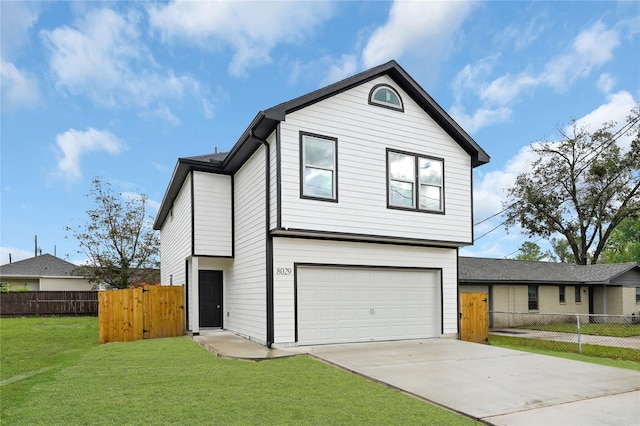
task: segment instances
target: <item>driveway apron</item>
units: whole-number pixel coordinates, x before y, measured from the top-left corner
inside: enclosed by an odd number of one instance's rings
[[[485,422],[498,425],[638,425],[640,420],[640,372],[477,344],[447,339],[420,340],[315,346],[311,348],[310,354],[325,361]]]

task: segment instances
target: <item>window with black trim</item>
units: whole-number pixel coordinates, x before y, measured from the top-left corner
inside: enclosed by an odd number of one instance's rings
[[[387,150],[388,202],[388,207],[440,213],[444,212],[444,160],[442,159],[418,155],[399,151]]]
[[[372,88],[369,94],[369,104],[380,106],[397,110],[404,111],[402,99],[397,91],[390,86],[385,84],[378,84]]]
[[[531,286],[528,286],[528,309],[531,310],[538,310],[538,286],[533,285],[529,285]]]
[[[337,201],[337,139],[325,136],[300,132],[300,158],[301,170],[300,175],[301,197],[330,201]]]
[[[640,287],[636,287],[635,289],[636,303],[640,303]]]
[[[581,303],[581,287],[579,286],[575,286],[575,303]]]
[[[566,303],[565,290],[566,290],[565,286],[560,286],[558,287],[559,291],[559,303],[563,304]]]

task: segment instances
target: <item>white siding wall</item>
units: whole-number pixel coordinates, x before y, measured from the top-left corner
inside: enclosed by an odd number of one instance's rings
[[[253,339],[264,344],[266,340],[266,222],[265,163],[265,147],[260,147],[257,151],[234,176],[235,209],[235,258],[225,279],[224,295],[225,315],[225,328]]]
[[[274,321],[275,331],[274,342],[279,345],[295,342],[295,319],[294,280],[293,267],[294,263],[314,263],[338,265],[348,265],[433,268],[442,269],[443,287],[442,291],[443,307],[444,334],[457,334],[457,249],[426,248],[380,244],[282,238],[274,238]],[[278,274],[278,267],[285,272],[291,268],[291,274],[287,275]],[[436,308],[440,310],[439,304]]]
[[[191,253],[191,176],[188,175],[179,193],[174,202],[172,210],[166,218],[161,228],[161,284],[166,285],[170,285],[170,277],[173,276],[173,285],[185,284],[185,260]]]
[[[406,94],[400,91],[404,103],[405,113],[367,104],[369,91],[375,84],[384,83],[397,87],[387,76],[362,84],[362,85],[287,115],[286,121],[281,123],[282,197],[282,227],[414,238],[461,243],[471,243],[471,160],[469,155]],[[387,209],[386,154],[387,147],[445,159],[445,215]],[[325,202],[299,198],[299,130],[338,138],[338,203]]]
[[[193,172],[194,186],[194,206],[195,254],[209,256],[232,256],[232,209],[231,176],[202,172]]]

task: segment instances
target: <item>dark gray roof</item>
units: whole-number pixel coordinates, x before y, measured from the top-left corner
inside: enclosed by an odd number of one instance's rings
[[[392,60],[386,63],[302,96],[259,112],[230,151],[221,159],[216,157],[214,162],[210,157],[215,154],[184,158],[179,158],[154,223],[154,229],[159,230],[166,218],[187,174],[192,170],[226,174],[234,174],[284,119],[287,114],[306,107],[386,74],[419,105],[471,156],[471,164],[475,167],[489,162],[490,157],[398,63]]]
[[[43,255],[27,259],[0,266],[0,276],[27,276],[31,277],[54,276],[71,276],[75,274],[73,272],[78,266],[64,260],[48,254]]]
[[[184,159],[190,160],[211,163],[221,165],[224,160],[228,154],[228,152],[217,153],[209,154],[187,157]]]
[[[607,284],[630,271],[635,270],[636,274],[640,272],[640,264],[633,262],[629,263],[611,264],[579,265],[563,263],[505,259],[500,259],[465,257],[459,257],[459,282],[464,283],[494,283],[498,284],[521,283],[556,283]]]

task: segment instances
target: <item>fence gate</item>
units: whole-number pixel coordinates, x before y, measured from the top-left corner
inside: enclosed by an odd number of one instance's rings
[[[151,338],[182,336],[185,330],[184,311],[184,291],[183,286],[170,286],[146,285],[142,287],[122,290],[104,291],[99,293],[98,298],[99,340],[100,344],[119,341],[130,341]]]
[[[488,343],[489,327],[488,316],[488,298],[487,293],[481,292],[475,293],[460,293],[460,340],[478,343]]]

